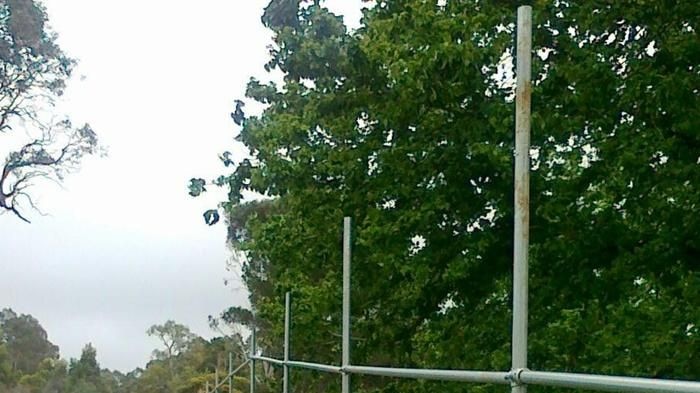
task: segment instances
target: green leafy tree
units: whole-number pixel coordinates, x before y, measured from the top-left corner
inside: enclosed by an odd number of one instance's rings
[[[69,373],[71,377],[76,379],[96,381],[100,376],[100,367],[97,358],[97,352],[93,344],[87,343],[82,350],[80,358],[76,360],[72,360],[69,367]]]
[[[83,380],[76,380],[70,388],[70,393],[102,393],[101,390],[95,383]]]
[[[40,364],[38,369],[35,373],[22,376],[18,383],[18,387],[23,390],[33,393],[63,392],[66,391],[67,373],[67,366],[66,361],[54,359],[44,359]]]
[[[129,393],[154,392],[200,393],[204,391],[205,384],[214,382],[217,369],[219,376],[223,378],[228,372],[228,365],[229,353],[237,354],[241,352],[239,338],[230,336],[214,337],[208,341],[198,337],[192,338],[186,347],[182,348],[170,358],[159,355],[149,362],[145,369],[132,377],[131,390],[124,390]],[[241,385],[246,378],[245,372],[238,375],[237,386]],[[221,391],[227,391],[228,384]],[[245,360],[239,358],[240,363]]]
[[[47,359],[58,359],[58,347],[49,341],[47,333],[38,321],[30,315],[24,314],[18,314],[11,309],[5,309],[0,312],[0,330],[2,333],[2,340],[11,360],[13,371],[22,374],[30,374],[37,371],[42,360]]]
[[[14,378],[13,367],[11,357],[4,340],[5,335],[3,333],[2,327],[0,327],[0,389],[7,389],[8,386],[14,382]]]
[[[11,393],[138,393],[134,388],[135,373],[124,375],[119,372],[100,369],[96,349],[90,344],[85,345],[78,359],[71,359],[69,363],[59,358],[58,348],[47,340],[47,334],[36,319],[30,315],[20,315],[9,309],[5,309],[0,312],[0,391]]]
[[[138,367],[133,370],[125,374],[117,371],[112,371],[110,375],[105,375],[108,373],[102,372],[105,376],[113,381],[116,381],[116,386],[114,386],[114,382],[111,382],[112,388],[112,392],[117,393],[138,393],[139,378],[143,375],[144,371],[142,368]]]
[[[229,189],[229,199],[221,206],[226,217],[235,217],[250,207],[241,196],[249,190],[272,197],[277,210],[271,215],[245,215],[236,245],[245,255],[244,275],[259,325],[270,326],[262,343],[271,355],[279,355],[283,316],[282,294],[290,289],[294,294],[293,358],[334,363],[339,357],[341,219],[346,215],[354,218],[353,311],[353,362],[402,366],[508,370],[512,245],[513,51],[515,3],[479,1],[428,1],[379,2],[364,14],[363,27],[351,33],[318,2],[271,8],[287,15],[263,19],[276,35],[268,67],[284,73],[283,86],[251,80],[245,95],[266,106],[261,116],[246,116],[240,101],[231,115],[252,158],[239,160],[233,172],[213,182]],[[700,367],[700,271],[697,263],[700,197],[698,188],[700,51],[698,36],[700,6],[693,2],[533,2],[535,51],[533,85],[530,368],[698,379]],[[357,389],[392,391],[464,391],[461,385],[365,379],[357,381]],[[300,378],[294,382],[301,391],[337,391],[335,379]],[[194,178],[189,191],[195,196],[205,190],[206,181]],[[209,211],[208,222],[218,221],[218,212]],[[229,154],[223,154],[224,165],[235,164]]]
[[[173,376],[175,373],[174,359],[188,348],[192,343],[196,337],[187,326],[168,320],[164,324],[151,326],[147,331],[148,335],[158,338],[164,346],[164,350],[157,349],[153,351],[154,358],[167,361],[169,371]]]
[[[59,181],[68,173],[76,169],[84,156],[96,153],[98,149],[97,136],[89,125],[74,126],[68,118],[57,118],[53,108],[56,99],[62,95],[75,64],[74,60],[65,55],[56,42],[56,35],[48,28],[46,12],[40,2],[33,0],[4,0],[0,5],[0,136],[13,135],[4,145],[3,153],[6,157],[0,168],[0,211],[12,213],[23,220],[29,222],[21,207],[35,208],[30,191],[32,186],[38,181],[48,179]],[[19,141],[22,134],[17,129],[25,129],[26,139]]]
[[[143,373],[138,379],[136,386],[136,392],[171,393],[173,390],[171,386],[172,382],[172,375],[167,364],[157,360],[152,360],[147,366]]]

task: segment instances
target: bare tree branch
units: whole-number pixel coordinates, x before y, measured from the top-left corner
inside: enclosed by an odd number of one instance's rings
[[[26,133],[28,142],[6,154],[0,175],[0,212],[11,212],[25,222],[29,222],[22,208],[28,208],[38,211],[31,192],[34,185],[39,180],[49,180],[60,184],[65,175],[76,170],[84,157],[98,152],[97,136],[87,124],[81,127],[74,127],[68,119],[57,121],[53,112],[56,100],[62,95],[66,82],[70,78],[75,61],[65,55],[55,41],[56,35],[48,29],[45,9],[37,4],[37,0],[15,0],[3,3],[3,10],[13,17],[0,19],[0,135],[8,134],[16,129],[21,129]]]
[[[88,125],[78,128],[72,128],[70,122],[64,120],[45,128],[42,132],[42,136],[27,143],[16,151],[10,153],[5,162],[0,179],[0,207],[13,212],[21,218],[27,221],[19,212],[19,197],[32,208],[38,211],[32,199],[25,190],[31,185],[31,180],[43,178],[55,181],[63,178],[64,173],[70,172],[76,169],[82,157],[87,154],[93,154],[97,149],[97,139],[95,134]],[[62,141],[57,141],[58,135],[65,136]]]

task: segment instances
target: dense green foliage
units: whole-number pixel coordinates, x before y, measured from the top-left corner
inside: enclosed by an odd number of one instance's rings
[[[245,96],[266,106],[259,116],[246,116],[240,101],[231,117],[241,128],[239,137],[252,155],[213,183],[230,188],[229,199],[221,206],[230,223],[230,241],[244,253],[243,269],[260,332],[261,348],[270,355],[280,355],[284,291],[294,292],[292,358],[337,364],[340,358],[341,220],[346,215],[354,219],[352,362],[358,364],[508,370],[510,362],[510,272],[512,249],[513,54],[515,7],[510,1],[381,1],[365,12],[362,27],[352,32],[318,2],[272,1],[287,15],[267,15],[263,20],[275,32],[269,68],[284,73],[283,86],[251,79]],[[700,3],[693,1],[540,1],[533,1],[535,49],[533,87],[530,368],[538,369],[700,379],[700,188],[700,39]],[[459,385],[356,378],[355,387],[385,391],[464,391]],[[327,392],[337,388],[336,378],[317,377],[312,373],[294,373],[295,390]],[[272,197],[252,204],[241,199],[245,190]],[[195,178],[189,192],[197,196],[207,184]],[[230,154],[222,155],[226,167],[232,164]],[[210,210],[207,221],[219,216]]]
[[[233,354],[233,364],[242,364],[245,360],[243,337],[234,333],[207,341],[191,333],[188,328],[173,321],[168,321],[161,325],[155,325],[148,329],[148,334],[162,338],[163,348],[154,350],[154,358],[142,369],[138,368],[126,374],[101,368],[97,358],[97,349],[88,343],[83,349],[80,358],[67,361],[59,358],[58,348],[49,341],[46,332],[37,320],[30,315],[20,315],[9,309],[0,311],[0,392],[9,393],[202,393],[207,382],[213,383],[216,369],[221,377],[228,373],[229,353]],[[249,385],[246,367],[234,380],[234,392],[241,392]],[[224,384],[222,391],[228,392],[228,384]]]

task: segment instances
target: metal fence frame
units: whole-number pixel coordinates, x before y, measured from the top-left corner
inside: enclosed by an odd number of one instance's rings
[[[208,380],[205,385],[205,393],[219,393],[219,389],[222,388],[225,383],[228,382],[228,389],[229,393],[233,393],[233,379],[234,375],[244,368],[248,364],[251,362],[251,358],[244,361],[244,362],[234,369],[233,366],[233,354],[229,352],[228,369],[228,374],[219,381],[218,366],[215,370],[215,379],[213,387],[210,388]]]
[[[291,293],[286,293],[285,302],[284,360],[257,355],[254,330],[251,335],[250,350],[247,361],[250,365],[250,393],[255,393],[255,364],[259,361],[283,367],[283,393],[289,393],[289,377],[291,368],[299,368],[341,375],[342,393],[350,393],[350,375],[369,375],[402,378],[511,385],[511,393],[527,393],[527,385],[535,385],[614,392],[657,393],[700,393],[700,381],[689,381],[557,372],[535,371],[527,368],[528,277],[530,138],[531,52],[532,12],[531,6],[519,6],[517,16],[517,34],[515,158],[515,199],[513,273],[512,361],[510,371],[486,371],[435,369],[418,369],[353,365],[350,361],[350,282],[351,260],[351,218],[344,217],[343,250],[342,337],[342,357],[340,366],[294,361],[289,358],[289,344],[291,316]],[[214,391],[222,384],[217,381]],[[233,372],[226,377],[232,379]]]

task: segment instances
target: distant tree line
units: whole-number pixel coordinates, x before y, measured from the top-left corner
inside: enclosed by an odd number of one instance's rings
[[[127,373],[101,368],[97,358],[97,349],[91,344],[86,344],[79,358],[66,360],[59,357],[59,348],[49,341],[47,333],[38,321],[30,315],[17,313],[11,309],[0,310],[0,392],[9,393],[203,393],[207,381],[213,386],[216,369],[221,377],[227,374],[229,353],[233,354],[234,364],[238,365],[245,361],[244,342],[240,334],[232,332],[226,335],[207,340],[193,334],[186,326],[170,321],[150,327],[146,333],[158,338],[163,347],[154,350],[152,360],[143,368],[137,368]],[[248,387],[247,368],[234,378],[234,392],[241,392]],[[221,391],[229,392],[227,383]],[[261,383],[261,393],[266,391]]]

